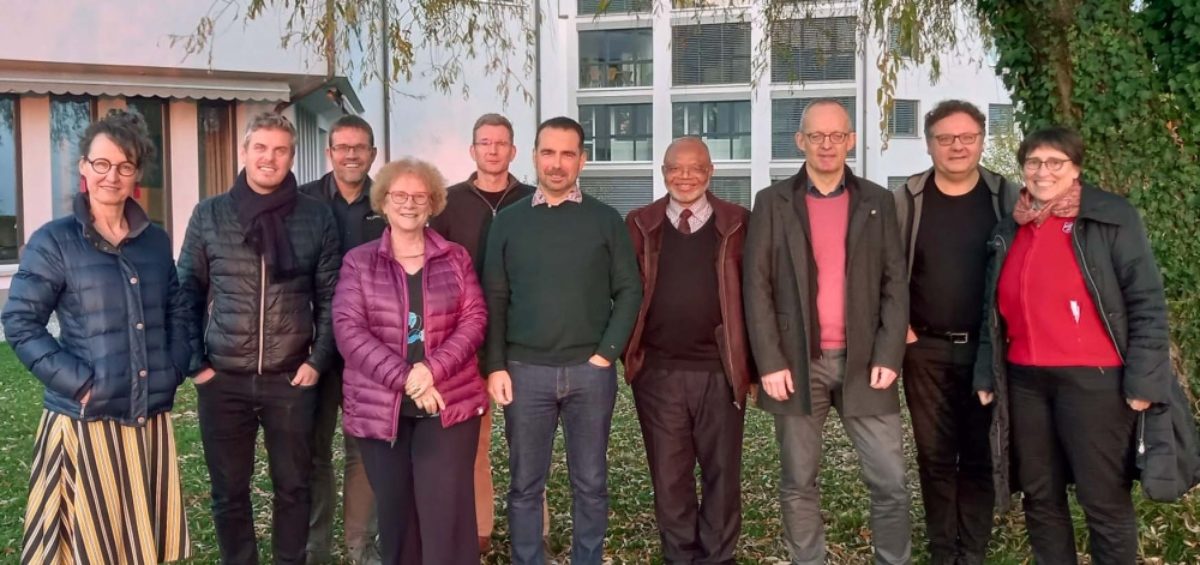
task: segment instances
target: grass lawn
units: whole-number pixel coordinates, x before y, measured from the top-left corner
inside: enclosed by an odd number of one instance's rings
[[[617,404],[609,453],[611,509],[607,554],[615,563],[658,563],[658,538],[653,513],[652,496],[643,447],[629,391],[623,386]],[[18,562],[33,438],[41,409],[41,385],[22,368],[9,348],[0,346],[0,563]],[[787,560],[781,540],[780,519],[776,496],[778,461],[771,420],[761,411],[751,410],[747,417],[743,478],[743,530],[738,555],[740,563],[774,563]],[[824,465],[820,480],[830,557],[832,563],[870,563],[868,495],[858,476],[857,459],[835,417],[827,428]],[[194,554],[193,563],[216,563],[218,556],[209,507],[208,479],[200,444],[193,386],[187,383],[181,388],[174,415],[185,497]],[[1170,505],[1138,501],[1142,553],[1146,563],[1200,563],[1200,496],[1194,492],[1184,502]],[[552,529],[551,546],[563,563],[569,554],[570,526],[569,489],[560,433],[549,491]],[[497,495],[497,522],[492,553],[486,557],[486,563],[507,563],[507,553],[504,493],[508,485],[502,417],[499,413],[494,424],[492,455]],[[997,518],[988,563],[1020,563],[1028,561],[1029,550],[1019,512]],[[254,491],[254,507],[262,557],[267,561],[270,527],[269,481],[264,464],[260,464]],[[920,506],[913,450],[910,439],[905,446],[909,456],[909,481],[913,499],[914,547],[916,562],[925,562],[923,512]],[[1083,517],[1076,511],[1076,528],[1080,547],[1086,547]]]

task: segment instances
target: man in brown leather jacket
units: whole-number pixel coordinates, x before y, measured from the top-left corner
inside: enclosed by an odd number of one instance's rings
[[[741,523],[740,476],[744,414],[751,373],[741,298],[741,261],[749,211],[707,192],[713,167],[707,146],[698,138],[683,137],[669,145],[662,169],[669,195],[630,213],[627,220],[643,283],[643,300],[624,360],[626,380],[632,385],[655,493],[655,511],[661,537],[663,557],[667,563],[733,563]],[[698,503],[694,475],[697,462],[701,468],[702,496]]]

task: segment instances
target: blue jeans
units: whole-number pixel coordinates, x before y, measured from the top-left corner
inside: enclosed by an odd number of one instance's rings
[[[571,562],[576,565],[601,564],[608,512],[607,472],[607,450],[617,388],[615,367],[600,368],[587,363],[563,367],[534,365],[510,361],[508,366],[513,388],[513,402],[505,408],[505,428],[510,456],[510,488],[508,496],[508,513],[512,547],[512,562],[516,565],[542,564],[545,560],[542,538],[542,512],[543,496],[550,468],[555,433],[560,417],[563,423],[569,476],[573,499],[572,510],[573,530]]]

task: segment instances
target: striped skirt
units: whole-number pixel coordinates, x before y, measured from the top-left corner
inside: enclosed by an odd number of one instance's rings
[[[22,564],[150,564],[184,559],[190,554],[190,544],[183,505],[172,423],[169,412],[156,415],[142,429],[107,421],[84,422],[44,410],[37,433],[28,502],[24,522]]]

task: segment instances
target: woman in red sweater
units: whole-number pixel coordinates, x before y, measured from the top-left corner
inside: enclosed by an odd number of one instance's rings
[[[974,383],[982,404],[996,403],[992,436],[998,493],[1007,503],[1009,443],[1036,563],[1076,564],[1076,549],[1067,498],[1067,484],[1073,481],[1089,527],[1089,550],[1094,564],[1134,564],[1137,552],[1136,518],[1130,494],[1137,413],[1167,398],[1170,380],[1167,309],[1160,275],[1139,214],[1124,198],[1081,183],[1080,176],[1085,154],[1080,134],[1065,128],[1049,128],[1029,134],[1017,152],[1026,180],[1013,216],[999,223],[992,239],[994,255],[988,279],[986,316]]]

